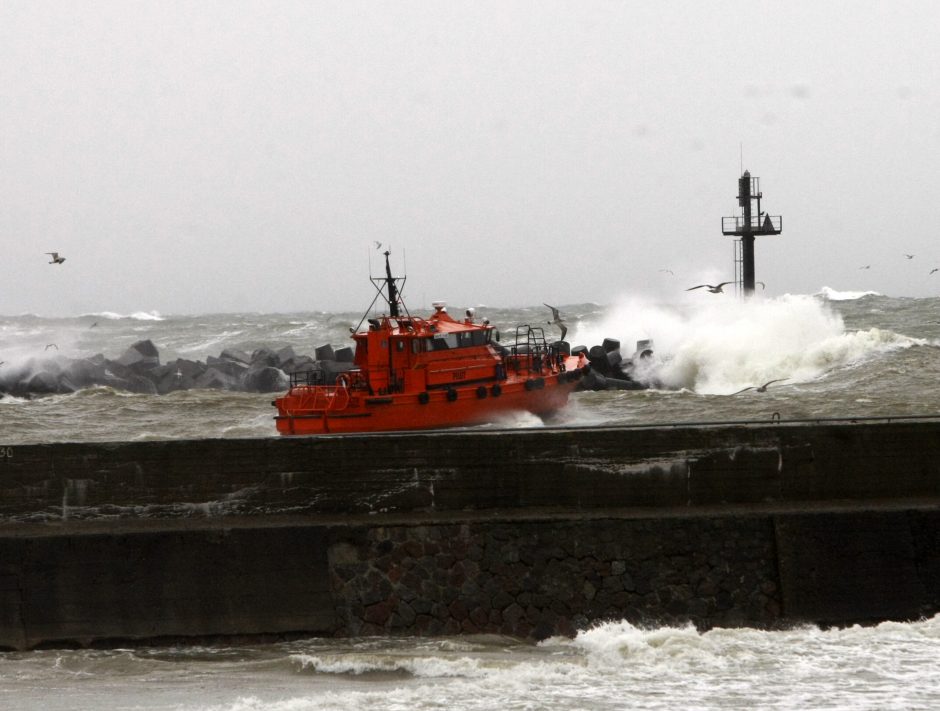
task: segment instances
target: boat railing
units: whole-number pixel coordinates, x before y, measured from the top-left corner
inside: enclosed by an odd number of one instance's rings
[[[312,369],[308,370],[298,371],[289,374],[291,388],[302,386],[321,386],[326,384],[325,379],[325,373],[319,369]]]
[[[347,409],[351,399],[349,380],[342,380],[334,386],[321,386],[301,387],[293,393],[296,399],[295,404],[291,409],[291,414],[298,415],[305,413],[319,412],[320,413]]]
[[[514,343],[508,347],[507,364],[517,373],[524,371],[541,375],[546,371],[554,371],[555,357],[554,349],[547,343],[542,327],[534,327],[527,324],[515,327]]]
[[[292,409],[295,414],[306,412],[326,412],[346,409],[354,396],[354,391],[363,387],[364,379],[361,372],[357,370],[345,371],[336,375],[335,384],[325,384],[326,374],[322,371],[311,370],[291,374],[292,395],[296,398],[296,405]]]

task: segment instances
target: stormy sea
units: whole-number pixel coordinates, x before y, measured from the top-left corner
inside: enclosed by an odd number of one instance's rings
[[[43,651],[0,654],[0,709],[142,709],[292,711],[311,709],[488,709],[923,709],[940,707],[940,618],[839,629],[804,627],[773,631],[741,629],[639,628],[615,619],[581,632],[573,639],[554,638],[535,643],[494,636],[449,638],[315,639],[256,645]],[[922,417],[940,415],[940,298],[903,298],[822,288],[818,293],[743,300],[700,292],[673,305],[626,297],[609,305],[581,304],[562,306],[572,345],[594,345],[606,338],[620,339],[625,356],[637,341],[652,338],[654,354],[634,374],[652,389],[574,393],[568,407],[549,423],[526,414],[488,426],[506,431],[535,427],[648,426],[677,423]],[[116,357],[135,341],[151,340],[164,363],[177,358],[204,360],[227,349],[291,348],[310,355],[320,345],[350,346],[349,331],[360,323],[361,313],[223,314],[185,315],[104,312],[60,319],[26,315],[0,317],[0,380],[5,368],[43,368],[56,358]],[[41,442],[274,437],[272,395],[196,387],[156,396],[96,385],[67,394],[0,398],[0,446]],[[509,309],[472,305],[506,335],[519,323],[543,327],[551,336],[550,313],[543,306]]]

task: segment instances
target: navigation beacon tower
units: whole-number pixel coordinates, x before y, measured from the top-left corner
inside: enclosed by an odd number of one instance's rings
[[[755,289],[754,246],[755,235],[774,235],[782,233],[782,216],[772,216],[761,211],[760,204],[762,196],[759,186],[759,178],[751,177],[749,171],[745,171],[738,181],[738,203],[744,215],[722,218],[722,234],[740,237],[735,243],[734,253],[735,273],[735,283],[741,285],[745,296],[750,296]],[[752,207],[752,201],[756,201],[756,214]]]

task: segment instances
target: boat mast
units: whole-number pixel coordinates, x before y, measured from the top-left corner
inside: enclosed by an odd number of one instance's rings
[[[389,262],[390,250],[384,252],[385,259],[386,281],[388,292],[388,297],[389,315],[393,318],[399,318],[399,314],[398,301],[399,301],[397,288],[395,283],[395,279],[391,274]]]

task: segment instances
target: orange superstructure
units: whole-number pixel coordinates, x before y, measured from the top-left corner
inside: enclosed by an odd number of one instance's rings
[[[499,345],[489,321],[476,322],[471,309],[463,320],[452,319],[443,303],[435,303],[435,312],[427,319],[409,315],[398,295],[395,278],[391,275],[386,251],[386,277],[382,278],[387,293],[378,290],[388,304],[388,313],[368,320],[368,328],[354,333],[355,348],[354,369],[339,375],[335,383],[323,385],[305,381],[303,373],[293,376],[289,392],[275,400],[277,429],[281,434],[294,435],[427,429],[489,423],[510,412],[529,412],[543,417],[563,408],[587,364],[583,355],[572,356],[566,342],[547,343],[541,327],[517,326],[512,344]]]

